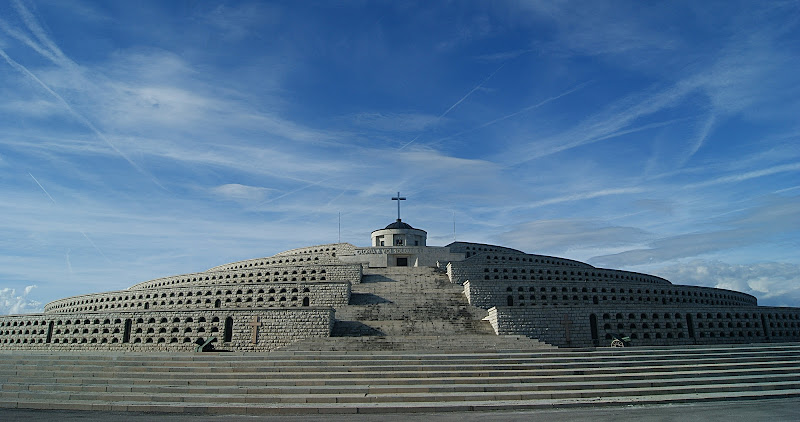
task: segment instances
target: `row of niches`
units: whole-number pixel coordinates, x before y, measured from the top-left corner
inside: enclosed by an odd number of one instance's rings
[[[323,256],[329,255],[337,252],[337,249],[342,250],[347,250],[352,248],[352,245],[345,243],[332,243],[334,244],[329,244],[301,247],[280,252],[272,257],[273,258],[300,256],[319,254]]]
[[[160,278],[137,284],[129,289],[136,290],[195,283],[214,284],[222,283],[267,282],[326,281],[327,270],[326,266],[299,267],[283,267],[276,270],[264,269],[260,271],[247,273],[227,272],[211,272],[190,274]]]
[[[297,307],[322,306],[316,303],[312,304],[311,298],[307,296],[265,295],[261,295],[246,297],[239,296],[234,298],[229,297],[221,298],[208,298],[156,300],[149,302],[135,302],[116,304],[112,304],[65,308],[61,310],[53,310],[52,313],[92,312],[106,310],[172,310],[183,309],[190,310],[229,307],[241,308],[285,307]],[[326,303],[326,306],[331,306],[331,303]]]
[[[177,317],[141,318],[132,319],[96,319],[75,319],[53,320],[49,323],[43,321],[37,326],[6,330],[0,330],[0,344],[75,344],[158,343],[194,342],[216,336],[221,340],[228,340],[232,334],[233,321],[230,317],[225,320],[225,333],[220,334],[220,317],[213,317],[208,320],[204,317],[194,318],[190,317],[184,318]]]
[[[633,340],[639,339],[708,338],[736,338],[767,337],[797,337],[800,332],[799,313],[751,313],[691,312],[686,314],[676,313],[606,313],[602,315],[602,327],[606,339],[611,339],[612,334],[621,337],[629,336]],[[590,324],[596,324],[596,318],[594,314],[590,317]]]
[[[306,296],[310,296],[310,300],[321,305],[327,305],[330,301],[338,302],[337,298],[346,294],[348,287],[347,283],[280,284],[267,286],[252,283],[242,286],[235,290],[228,288],[223,289],[213,285],[209,286],[184,287],[135,291],[119,291],[94,294],[58,300],[45,305],[45,312],[73,312],[104,309],[135,308],[143,303],[159,304],[161,302],[171,305],[180,304],[197,304],[198,299],[182,299],[184,298],[218,296],[237,296],[240,300],[232,299],[231,302],[238,302],[247,301],[245,296],[260,295],[270,295],[295,296],[301,293]],[[213,303],[213,301],[200,301],[199,303]],[[263,300],[269,301],[265,296]]]
[[[469,258],[474,256],[483,255],[490,252],[494,253],[505,254],[512,256],[523,254],[523,253],[506,248],[482,244],[474,244],[470,245],[458,244],[451,247],[451,251],[456,252],[461,252],[465,253],[465,258]]]
[[[331,258],[336,256],[336,246],[329,247],[316,247],[304,248],[292,251],[293,253],[289,254],[285,252],[287,255],[280,254],[266,258],[260,258],[236,262],[230,264],[226,264],[212,268],[211,270],[225,269],[232,270],[288,263],[298,263],[320,261],[320,257],[324,259]]]
[[[495,255],[489,254],[480,258],[485,260],[488,263],[502,264],[513,263],[515,264],[520,263],[524,265],[541,265],[562,266],[580,268],[592,268],[590,265],[571,260],[552,257],[547,257],[535,255],[519,254]]]
[[[561,285],[559,287],[551,285],[547,286],[537,283],[533,285],[522,285],[505,286],[508,294],[515,292],[519,294],[539,292],[537,293],[560,293],[564,296],[572,292],[572,300],[578,300],[576,293],[590,293],[594,296],[599,294],[602,300],[617,300],[616,295],[620,296],[620,300],[624,300],[626,294],[630,301],[636,301],[635,297],[645,298],[638,301],[643,302],[650,302],[704,303],[697,300],[725,301],[745,305],[755,305],[756,301],[748,295],[711,288],[688,286],[673,286],[669,289],[655,289],[635,287],[597,287],[577,286],[573,285],[569,287]],[[649,295],[654,295],[651,300]],[[588,298],[587,294],[584,299]]]
[[[634,343],[638,340],[680,339],[689,338],[685,331],[675,332],[668,332],[654,331],[640,332],[632,331],[627,333],[623,331],[615,331],[612,333],[606,333],[604,337],[607,340],[611,340],[614,338],[629,337]],[[742,338],[763,337],[762,331],[750,331],[701,331],[697,334],[699,338],[733,338],[738,337]],[[793,336],[787,333],[786,336],[791,337]],[[779,336],[773,333],[774,338]]]
[[[685,316],[688,318],[695,318],[698,320],[718,320],[761,319],[765,321],[800,321],[800,312],[765,312],[761,313],[755,312],[751,313],[747,312],[728,312],[724,313],[720,312],[691,312],[683,314],[681,313],[653,313],[648,316],[649,313],[626,313],[618,312],[616,313],[605,313],[601,316],[603,320],[614,320],[618,321],[625,320],[646,320],[650,319],[655,320],[661,319],[668,320],[673,319],[677,320],[681,319]]]
[[[763,332],[759,329],[741,330],[720,329],[716,330],[699,328],[695,330],[697,338],[738,338],[742,339],[751,338],[764,338],[762,337],[795,339],[800,337],[800,332],[796,330],[774,330]],[[643,327],[639,332],[635,327],[627,331],[623,329],[619,329],[611,331],[606,330],[605,339],[610,340],[614,338],[629,337],[633,340],[666,339],[674,339],[693,338],[688,332],[688,330],[674,331],[660,331],[656,328],[649,330]]]
[[[527,267],[528,269],[522,267],[508,268],[492,268],[484,267],[484,280],[528,280],[529,276],[531,281],[537,280],[542,281],[546,280],[565,281],[622,281],[648,283],[664,284],[666,280],[658,277],[641,274],[622,271],[612,270],[577,271],[571,270],[544,269],[535,267]]]
[[[638,295],[634,296],[584,295],[565,295],[545,294],[521,295],[517,294],[515,299],[514,295],[507,295],[505,306],[550,306],[563,305],[568,306],[593,304],[591,305],[597,305],[611,302],[614,303],[642,304],[653,305],[657,304],[674,306],[683,304],[690,305],[733,306],[751,305],[751,303],[743,303],[734,301],[707,299],[682,298],[678,297],[655,297]]]

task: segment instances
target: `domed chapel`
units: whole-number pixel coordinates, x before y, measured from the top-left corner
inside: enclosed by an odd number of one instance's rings
[[[400,201],[406,200],[397,193],[398,219],[371,233],[370,246],[358,247],[348,243],[325,244],[289,250],[272,256],[224,264],[199,272],[147,280],[123,290],[73,296],[48,303],[41,314],[0,316],[0,350],[236,351],[378,349],[523,347],[534,343],[560,347],[609,346],[615,339],[628,338],[632,346],[778,342],[800,341],[800,308],[758,306],[755,296],[729,290],[674,284],[664,278],[633,272],[600,268],[569,259],[532,254],[501,246],[457,241],[445,246],[427,246],[427,232],[400,220]]]

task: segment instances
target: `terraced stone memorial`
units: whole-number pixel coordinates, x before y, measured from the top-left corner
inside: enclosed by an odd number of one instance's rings
[[[427,233],[398,220],[372,233],[368,248],[342,243],[313,246],[219,266],[201,272],[146,281],[122,290],[65,298],[47,304],[42,314],[0,316],[0,407],[260,415],[273,414],[461,411],[659,403],[790,397],[800,396],[800,308],[759,307],[754,296],[721,289],[677,285],[656,276],[596,267],[568,259],[531,254],[499,246],[458,241],[443,247],[426,246]],[[612,341],[627,338],[631,347],[611,348]]]

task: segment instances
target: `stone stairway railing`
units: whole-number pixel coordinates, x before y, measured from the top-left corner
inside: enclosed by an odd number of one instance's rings
[[[800,397],[800,343],[785,344],[656,348],[482,352],[473,353],[418,351],[365,352],[275,352],[264,354],[207,353],[203,354],[62,353],[48,352],[0,352],[0,407],[175,412],[210,414],[274,414],[450,411],[547,408],[555,406],[590,406],[787,397]]]

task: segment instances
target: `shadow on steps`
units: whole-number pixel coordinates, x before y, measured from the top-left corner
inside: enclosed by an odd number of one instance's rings
[[[392,302],[384,298],[374,294],[368,293],[351,293],[349,305],[366,305],[375,304],[392,303]]]
[[[381,331],[365,324],[359,321],[344,321],[336,320],[330,337],[351,337],[374,336],[384,336],[385,334]]]
[[[370,274],[368,275],[364,275],[361,280],[362,285],[363,284],[369,283],[390,282],[395,282],[396,280],[390,278],[383,275],[377,274]]]

